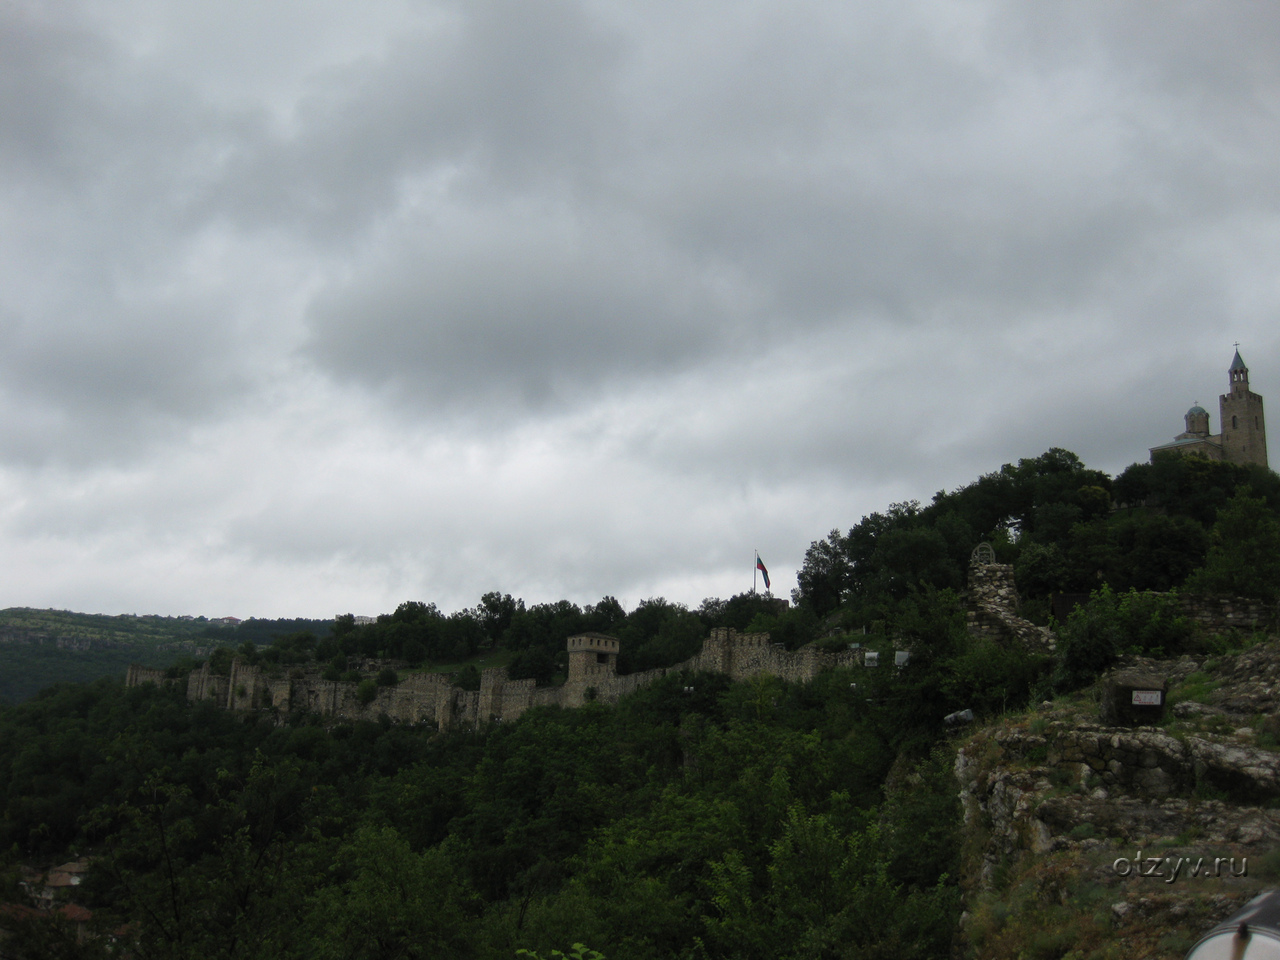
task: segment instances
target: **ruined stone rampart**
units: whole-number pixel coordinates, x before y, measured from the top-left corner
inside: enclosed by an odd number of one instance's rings
[[[211,700],[230,710],[270,709],[282,714],[297,710],[344,719],[374,718],[383,715],[404,723],[432,722],[440,727],[474,726],[484,721],[511,721],[536,706],[579,707],[590,701],[610,703],[673,672],[706,671],[725,674],[738,681],[766,672],[790,681],[808,681],[824,669],[861,664],[861,651],[822,651],[807,647],[794,652],[770,641],[769,633],[742,634],[727,628],[716,628],[695,657],[674,666],[620,676],[616,674],[618,642],[599,633],[569,637],[570,669],[568,682],[558,687],[537,687],[532,679],[510,679],[504,667],[483,670],[478,692],[453,687],[451,677],[441,674],[412,674],[396,686],[380,687],[371,702],[360,702],[358,682],[325,680],[315,673],[287,678],[265,678],[261,667],[234,660],[228,677],[212,674],[207,663],[187,679],[188,700]],[[131,667],[126,683],[131,686],[155,679],[147,668]],[[378,664],[365,664],[372,671]]]
[[[1050,651],[1054,649],[1055,641],[1051,631],[1033,624],[1017,614],[1019,598],[1011,565],[987,562],[987,558],[976,549],[968,571],[968,587],[969,607],[966,613],[968,630],[971,634],[1001,641],[1014,640],[1032,649]]]
[[[213,700],[223,706],[227,705],[228,678],[212,673],[207,662],[198,671],[194,671],[188,676],[187,695],[188,700],[193,701],[209,699]]]
[[[1177,600],[1185,615],[1207,629],[1223,629],[1254,630],[1274,627],[1280,619],[1276,605],[1238,597],[1215,597],[1177,594]]]
[[[126,679],[126,686],[131,687],[150,682],[160,685],[166,682],[165,671],[134,664],[129,666]]]

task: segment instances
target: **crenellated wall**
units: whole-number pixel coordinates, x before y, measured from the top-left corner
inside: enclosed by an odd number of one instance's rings
[[[207,663],[188,677],[187,696],[191,701],[210,699],[232,710],[272,709],[279,713],[301,710],[346,719],[374,718],[383,715],[404,723],[435,722],[439,727],[474,726],[485,721],[512,721],[534,706],[579,707],[592,700],[608,704],[669,674],[688,670],[718,672],[740,681],[765,672],[792,681],[805,681],[832,667],[861,665],[862,650],[820,651],[809,646],[793,652],[771,642],[768,633],[742,634],[727,628],[713,629],[698,655],[676,666],[621,676],[616,675],[617,640],[597,634],[570,637],[568,642],[571,660],[570,678],[563,686],[538,688],[532,679],[510,679],[504,667],[483,670],[478,692],[453,687],[451,677],[441,674],[412,674],[396,686],[379,687],[376,697],[367,704],[358,700],[358,682],[324,680],[316,673],[288,679],[265,679],[260,668],[234,660],[228,677],[212,674]],[[131,667],[126,683],[131,686],[154,679],[146,668]]]
[[[133,664],[129,666],[126,678],[126,686],[131,687],[150,682],[160,685],[166,682],[165,671],[161,669],[148,668],[140,665]]]

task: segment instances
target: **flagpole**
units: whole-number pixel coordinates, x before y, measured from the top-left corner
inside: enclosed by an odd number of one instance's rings
[[[759,558],[758,557],[758,550],[754,550],[756,563],[753,563],[753,594],[756,594],[756,572]]]

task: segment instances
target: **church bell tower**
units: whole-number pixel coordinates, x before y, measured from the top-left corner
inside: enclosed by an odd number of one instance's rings
[[[1249,372],[1237,349],[1229,371],[1229,393],[1220,396],[1221,442],[1224,459],[1230,462],[1268,466],[1268,462],[1262,397],[1252,392],[1249,387]]]

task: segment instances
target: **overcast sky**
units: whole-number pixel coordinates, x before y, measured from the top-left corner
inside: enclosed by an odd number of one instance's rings
[[[11,0],[0,5],[0,604],[93,612],[315,617],[386,612],[408,598],[459,610],[495,588],[534,601],[665,598],[689,603],[750,589],[754,548],[786,597],[809,542],[898,500],[921,499],[1057,445],[1114,474],[1177,434],[1193,401],[1216,413],[1236,340],[1256,391],[1280,406],[1280,5],[1252,2],[930,2],[434,0]]]

